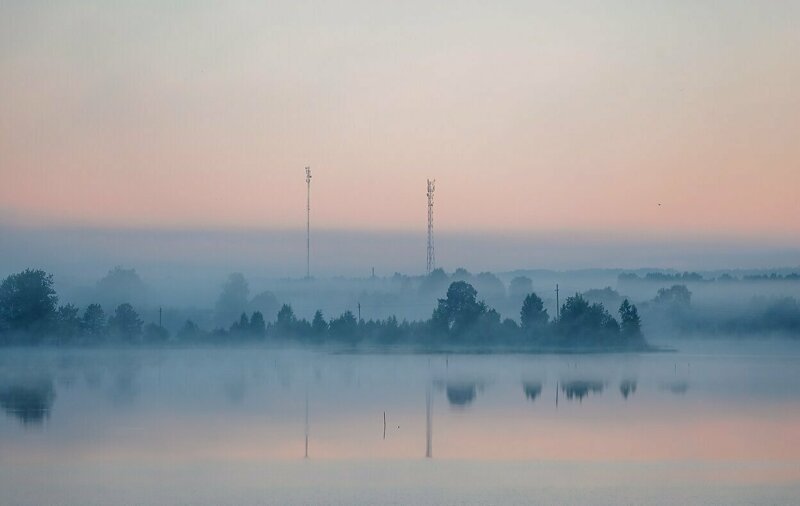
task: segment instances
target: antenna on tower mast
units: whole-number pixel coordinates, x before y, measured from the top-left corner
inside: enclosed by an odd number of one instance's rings
[[[433,201],[435,186],[435,179],[433,180],[427,180],[428,218],[427,243],[427,266],[426,271],[429,275],[435,268],[435,257],[433,235]]]
[[[310,277],[310,199],[311,171],[310,167],[305,167],[307,188],[307,269],[306,278],[309,279]]]

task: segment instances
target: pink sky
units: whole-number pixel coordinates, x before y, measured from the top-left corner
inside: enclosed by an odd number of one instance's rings
[[[455,3],[432,6],[426,2],[313,4],[193,3],[171,8],[143,2],[33,5],[27,2],[0,5],[0,213],[5,221],[21,224],[169,227],[295,228],[304,226],[304,165],[313,166],[313,223],[328,229],[424,230],[426,177],[438,179],[436,223],[439,230],[494,230],[523,233],[562,230],[662,235],[768,237],[794,243],[800,231],[800,58],[800,6],[787,2],[635,2],[559,6],[560,2]]]

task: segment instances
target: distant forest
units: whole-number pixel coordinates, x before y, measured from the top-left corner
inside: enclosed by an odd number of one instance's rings
[[[620,302],[615,316],[600,302],[591,302],[578,293],[565,298],[559,309],[557,318],[551,318],[538,294],[532,292],[525,294],[519,313],[519,322],[509,318],[502,319],[498,312],[479,299],[477,290],[467,281],[451,281],[443,298],[438,299],[429,319],[418,321],[399,321],[394,315],[384,319],[362,319],[349,310],[328,319],[319,309],[310,321],[297,317],[289,304],[283,304],[274,316],[264,315],[261,311],[243,312],[226,326],[206,330],[188,318],[174,335],[158,322],[145,323],[132,304],[122,301],[108,315],[100,304],[93,303],[81,308],[69,303],[61,305],[53,284],[53,276],[41,270],[28,269],[5,278],[0,286],[0,342],[7,345],[40,344],[77,345],[108,344],[163,344],[273,342],[295,341],[310,344],[332,343],[353,346],[365,344],[428,347],[456,346],[555,349],[639,350],[648,348],[642,333],[640,317],[636,306],[625,299]],[[233,274],[225,285],[217,303],[217,313],[227,314],[246,303],[247,286],[242,276]],[[130,278],[135,272],[117,267],[110,276]],[[433,277],[441,276],[443,272],[434,272]]]
[[[650,272],[643,275],[639,275],[635,273],[620,273],[617,278],[621,283],[630,282],[679,282],[683,283],[690,282],[735,282],[740,281],[744,282],[763,281],[788,281],[795,282],[800,281],[800,273],[779,274],[774,272],[769,274],[747,274],[740,276],[734,276],[728,273],[724,273],[716,277],[705,277],[699,273],[695,272],[672,273],[656,272]]]
[[[439,268],[424,276],[408,276],[396,273],[391,277],[260,280],[261,290],[252,294],[248,280],[240,273],[231,274],[200,303],[183,302],[187,292],[203,285],[174,282],[172,302],[162,307],[160,294],[131,268],[115,267],[93,284],[76,290],[74,284],[59,284],[58,294],[51,273],[30,269],[7,276],[0,285],[0,345],[62,344],[66,345],[163,344],[168,345],[289,342],[314,345],[423,347],[441,349],[456,347],[522,349],[643,349],[650,343],[666,343],[677,339],[745,337],[800,338],[800,283],[788,268],[779,272],[740,272],[736,278],[723,272],[701,275],[693,272],[647,271],[584,279],[568,272],[520,271],[499,276],[489,272],[473,274],[462,268],[449,273]],[[616,287],[590,288],[612,282],[616,278]],[[561,282],[560,299],[553,289]]]

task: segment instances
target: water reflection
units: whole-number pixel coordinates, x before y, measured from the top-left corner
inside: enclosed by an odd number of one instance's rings
[[[463,407],[467,406],[473,402],[477,395],[478,383],[448,383],[446,386],[446,395],[450,406]]]
[[[602,392],[605,386],[603,382],[591,380],[572,380],[565,382],[561,381],[561,388],[568,400],[572,400],[576,399],[580,402],[590,394],[598,394]]]
[[[541,382],[523,382],[523,390],[525,395],[527,399],[531,401],[535,401],[541,394],[543,386]]]
[[[51,408],[55,398],[55,392],[52,378],[42,378],[14,384],[0,388],[0,405],[6,413],[18,419],[24,426],[41,424],[50,414]]]
[[[635,394],[637,387],[637,380],[626,379],[621,382],[619,387],[621,395],[627,400],[629,396]]]
[[[573,485],[579,472],[595,487],[600,478],[586,475],[588,467],[605,477],[611,468],[624,470],[607,485],[610,489],[629,482],[643,489],[649,482],[677,484],[676,474],[664,473],[671,466],[694,483],[703,483],[698,462],[734,462],[736,472],[709,470],[732,480],[763,480],[767,488],[779,480],[797,480],[800,442],[800,357],[692,358],[692,376],[675,375],[672,357],[654,353],[628,362],[625,357],[587,356],[566,366],[562,357],[538,356],[449,357],[423,356],[324,355],[297,351],[216,349],[208,350],[73,350],[78,359],[58,362],[61,352],[2,350],[0,364],[0,490],[24,486],[51,494],[50,477],[57,472],[58,485],[75,494],[73,504],[108,504],[111,494],[135,504],[165,503],[212,504],[220,498],[218,486],[240,503],[263,503],[263,490],[306,490],[323,471],[330,489],[388,482],[389,477],[408,489],[468,490],[474,503],[534,503],[529,497],[492,499],[474,492],[474,480],[487,478],[494,490],[511,490],[537,475],[536,483]],[[162,477],[157,489],[167,497],[131,497],[145,475]],[[326,497],[324,489],[302,503],[354,503],[353,497]],[[617,466],[622,461],[649,470],[640,478]],[[756,478],[742,462],[768,462]],[[295,497],[275,497],[273,503],[288,504]],[[394,502],[418,504],[419,495]],[[351,473],[355,465],[368,469],[362,476]],[[200,489],[196,497],[184,498],[179,494]],[[541,503],[590,502],[552,499]],[[365,496],[364,503],[381,503],[373,496]],[[102,498],[91,496],[97,490],[110,492]],[[558,391],[562,406],[552,404]],[[731,502],[695,500],[710,504]],[[32,499],[25,504],[46,504]]]
[[[677,380],[672,382],[664,383],[661,386],[661,390],[665,390],[677,395],[684,395],[688,390],[689,386],[687,381],[683,380]]]
[[[431,390],[429,386],[426,390],[426,455],[425,453],[426,458],[432,458],[432,424],[433,420],[432,397]],[[384,422],[384,431],[385,429],[385,420]]]

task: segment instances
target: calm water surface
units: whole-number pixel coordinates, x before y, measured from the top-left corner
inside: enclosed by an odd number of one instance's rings
[[[0,349],[0,505],[249,504],[675,504],[797,504],[800,500],[800,358],[798,350],[734,353],[722,345],[712,352],[683,352],[634,355],[360,355],[266,349],[60,350]]]

